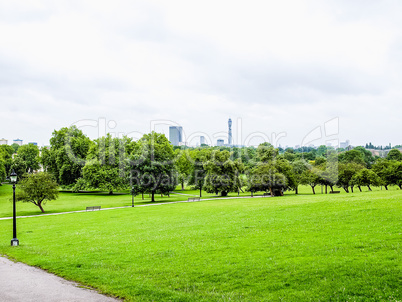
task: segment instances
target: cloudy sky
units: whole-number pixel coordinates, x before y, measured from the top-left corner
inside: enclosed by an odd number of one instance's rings
[[[194,143],[201,134],[213,141],[226,135],[228,117],[232,118],[235,143],[255,144],[264,139],[283,146],[312,143],[318,145],[328,140],[350,140],[353,146],[370,142],[376,145],[401,144],[402,86],[402,0],[271,1],[267,0],[229,1],[216,0],[122,1],[16,1],[0,0],[0,136],[11,141],[16,138],[46,146],[53,130],[75,124],[93,138],[107,132],[137,137],[154,129],[168,135],[168,125],[182,125],[188,140]]]

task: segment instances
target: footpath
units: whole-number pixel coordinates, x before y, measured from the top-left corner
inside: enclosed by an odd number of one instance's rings
[[[15,263],[4,257],[0,257],[0,302],[83,302],[115,302],[119,300],[100,294],[96,291],[80,287],[78,283],[68,281],[42,270],[19,262]]]

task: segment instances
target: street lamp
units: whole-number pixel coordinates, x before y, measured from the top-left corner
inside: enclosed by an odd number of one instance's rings
[[[19,244],[19,240],[17,239],[16,224],[16,207],[15,190],[16,186],[15,186],[17,179],[17,175],[13,168],[11,175],[10,174],[10,179],[13,184],[13,238],[11,241],[11,246],[18,246]]]
[[[133,186],[131,190],[132,198],[132,207],[134,207],[134,196],[135,190]]]

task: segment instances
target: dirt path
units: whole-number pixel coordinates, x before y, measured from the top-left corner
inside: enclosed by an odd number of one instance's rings
[[[95,291],[78,287],[77,283],[68,281],[42,270],[19,262],[15,263],[4,257],[0,257],[0,302],[11,302],[51,302],[55,301],[62,302],[112,302],[121,301],[100,294]]]

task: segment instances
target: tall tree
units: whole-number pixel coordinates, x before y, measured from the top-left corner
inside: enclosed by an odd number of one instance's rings
[[[185,183],[188,179],[192,169],[192,162],[189,150],[187,149],[181,150],[176,148],[175,153],[175,160],[176,168],[178,172],[178,179],[181,185],[181,189],[184,190],[184,185]]]
[[[175,158],[173,148],[165,135],[154,132],[149,133],[151,134],[145,134],[138,142],[138,147],[133,154],[131,162],[132,187],[135,192],[150,193],[151,195],[151,201],[154,202],[156,193],[169,194],[169,192],[175,189],[177,182],[177,172],[174,161]]]
[[[98,138],[88,151],[87,161],[83,169],[83,177],[88,187],[104,190],[112,194],[116,190],[128,188],[129,184],[129,177],[128,158],[134,148],[135,143],[129,138],[125,137],[120,139],[118,138],[113,138],[109,133],[104,137]]]
[[[211,149],[204,149],[206,148],[199,150],[193,150],[191,153],[192,163],[193,163],[191,172],[189,182],[190,185],[194,185],[194,187],[200,191],[200,197],[202,197],[202,190],[204,185],[206,174],[206,170],[204,167],[207,161],[211,160]]]
[[[402,153],[397,149],[391,149],[388,153],[386,157],[387,160],[391,160],[402,161]]]
[[[37,170],[40,168],[39,161],[39,149],[36,145],[30,144],[26,144],[28,145],[22,145],[18,150],[17,155],[21,160],[25,162],[26,167],[26,171],[24,172],[32,173],[32,172]]]
[[[221,196],[226,196],[230,192],[238,192],[241,188],[242,185],[239,177],[239,173],[241,172],[244,167],[240,159],[233,161],[230,158],[230,152],[224,151],[214,150],[211,155],[211,159],[204,164],[204,168],[207,172],[204,186],[206,191],[209,193],[221,194]]]
[[[41,160],[44,170],[53,174],[56,178],[59,184],[64,185],[70,185],[75,183],[78,178],[82,177],[82,170],[86,162],[86,158],[89,150],[93,143],[84,133],[75,126],[68,127],[70,128],[65,127],[54,131],[50,140],[50,149],[42,149]]]

